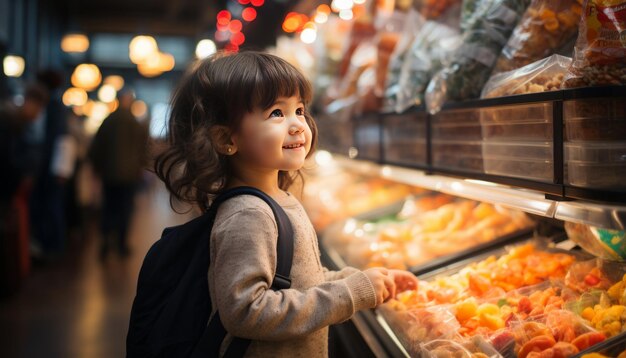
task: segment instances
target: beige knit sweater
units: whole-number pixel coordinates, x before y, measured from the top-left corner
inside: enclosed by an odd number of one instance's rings
[[[316,234],[302,206],[292,195],[278,202],[290,218],[294,231],[294,254],[291,272],[292,284],[290,289],[275,291],[269,289],[275,272],[277,227],[272,211],[266,203],[254,196],[241,196],[228,200],[220,206],[210,240],[210,263],[208,278],[213,311],[218,308],[222,322],[229,334],[253,340],[245,356],[252,357],[328,357],[328,326],[348,319],[358,310],[372,308],[376,305],[376,296],[373,285],[364,273],[354,268],[347,268],[337,272],[328,271],[322,267]],[[222,346],[222,354],[230,340],[230,335]]]

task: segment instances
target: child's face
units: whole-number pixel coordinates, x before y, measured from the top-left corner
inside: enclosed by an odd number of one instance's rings
[[[237,153],[236,160],[242,160],[244,165],[257,167],[261,169],[280,170],[290,171],[299,169],[303,166],[306,156],[311,148],[312,134],[304,116],[305,108],[299,97],[279,97],[274,105],[266,110],[257,110],[244,116],[240,129],[233,137],[237,147]]]

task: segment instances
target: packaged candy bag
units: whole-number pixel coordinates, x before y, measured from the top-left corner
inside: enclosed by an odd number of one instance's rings
[[[606,85],[622,85],[626,83],[626,0],[584,0],[583,13],[579,28],[579,33],[575,48],[574,60],[565,79],[564,88]]]
[[[622,261],[626,260],[626,232],[621,230],[616,230],[604,229],[588,225],[568,222],[566,222],[565,227],[568,237],[579,245],[588,252],[596,256],[606,259],[617,261]]]
[[[399,41],[394,50],[389,61],[389,66],[386,80],[385,97],[383,106],[383,110],[387,112],[394,110],[398,99],[398,93],[400,90],[400,79],[402,66],[409,52],[410,46],[415,38],[419,33],[425,20],[423,16],[419,13],[417,9],[413,8],[408,13],[406,22]]]
[[[582,8],[580,2],[583,0],[533,0],[521,19],[499,57],[492,75],[503,72],[514,70],[554,54],[571,41],[577,33]],[[570,48],[568,52],[574,49]]]
[[[452,4],[439,18],[427,20],[422,26],[410,45],[401,67],[395,109],[399,114],[412,106],[420,106],[423,102],[423,94],[433,74],[440,70],[447,60],[461,44],[458,20],[460,8],[458,1]]]
[[[496,97],[529,93],[552,91],[560,89],[565,75],[572,61],[571,58],[558,55],[553,55],[535,62],[515,70],[499,73],[492,76],[485,85],[480,98],[492,98]]]
[[[453,61],[433,77],[427,88],[425,98],[428,111],[432,114],[437,113],[445,102],[449,100],[456,101],[478,98],[485,83],[488,79],[497,58],[521,16],[527,5],[525,0],[484,0],[478,5],[476,15],[471,18],[468,30],[463,33],[463,45],[458,48],[451,57]]]

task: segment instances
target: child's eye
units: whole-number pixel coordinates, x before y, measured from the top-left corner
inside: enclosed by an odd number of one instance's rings
[[[299,116],[303,116],[305,113],[304,108],[300,108],[296,110],[296,115]]]
[[[283,117],[283,113],[282,112],[280,109],[275,109],[277,110],[272,111],[270,115],[270,117]]]

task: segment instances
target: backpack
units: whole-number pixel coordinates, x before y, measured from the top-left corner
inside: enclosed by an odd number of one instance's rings
[[[219,318],[219,312],[209,321],[211,306],[208,283],[209,253],[209,239],[219,205],[230,198],[240,195],[254,195],[264,200],[271,208],[276,220],[278,232],[276,273],[271,287],[274,291],[291,287],[290,273],[293,255],[293,231],[290,221],[283,209],[271,197],[259,190],[251,187],[238,187],[226,191],[215,199],[206,213],[182,225],[165,229],[161,237],[149,250],[142,265],[139,276],[136,296],[132,307],[126,345],[127,349],[127,357],[218,357],[220,346],[227,333]],[[225,353],[227,357],[242,357],[251,341],[235,337]]]

